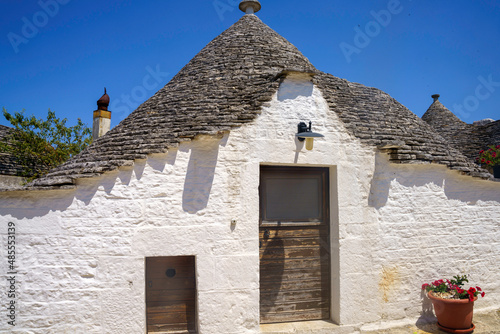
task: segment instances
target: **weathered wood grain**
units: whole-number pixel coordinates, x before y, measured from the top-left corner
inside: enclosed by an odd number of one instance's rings
[[[168,257],[146,258],[146,297],[147,323],[148,333],[167,333],[171,334],[180,333],[196,333],[196,294],[195,261],[194,257],[186,256],[182,257]],[[175,275],[169,278],[166,273],[168,269],[175,270]]]
[[[322,179],[321,196],[323,211],[320,216],[324,219],[314,224],[288,221],[274,222],[268,220],[264,222],[263,212],[261,210],[261,225],[259,229],[260,257],[260,323],[268,323],[326,319],[330,318],[330,259],[328,189],[328,170],[323,168],[290,168],[262,167],[261,175],[267,173],[273,174],[286,173],[288,177],[307,175]],[[267,205],[265,199],[260,205]],[[261,183],[266,181],[261,177]]]

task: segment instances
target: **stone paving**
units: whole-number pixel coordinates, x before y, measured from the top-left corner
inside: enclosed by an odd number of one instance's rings
[[[263,334],[354,334],[446,334],[439,329],[435,323],[419,323],[398,327],[394,327],[387,329],[370,330],[355,326],[338,326],[334,324],[323,321],[312,321],[308,322],[262,325],[261,330]],[[500,309],[495,311],[487,313],[475,313],[473,322],[476,326],[473,334],[500,334]]]
[[[474,318],[473,322],[477,326],[473,333],[476,334],[500,334],[500,310],[494,311],[496,312],[474,314]],[[362,331],[358,333],[366,334],[440,334],[445,334],[445,332],[440,330],[435,323],[419,324],[408,326],[375,331]]]

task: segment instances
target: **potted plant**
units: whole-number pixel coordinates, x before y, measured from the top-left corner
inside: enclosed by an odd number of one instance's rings
[[[472,333],[476,326],[472,323],[474,300],[475,302],[480,294],[483,298],[485,294],[480,287],[471,287],[467,290],[463,288],[464,282],[468,282],[467,275],[461,276],[454,276],[452,280],[442,279],[435,281],[430,284],[423,284],[422,289],[427,291],[427,295],[431,299],[438,322],[438,327],[443,330],[450,333]]]
[[[479,151],[479,157],[475,159],[479,163],[484,166],[493,168],[493,173],[495,178],[500,178],[500,144],[495,146],[490,146],[489,149]]]

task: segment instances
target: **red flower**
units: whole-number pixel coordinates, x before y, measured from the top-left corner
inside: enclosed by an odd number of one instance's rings
[[[483,154],[484,152],[484,150],[482,150],[478,153]]]
[[[444,283],[444,280],[442,279],[438,280],[437,280],[431,284],[435,285],[433,286],[438,286]]]
[[[497,145],[496,148],[499,149],[500,149],[500,145]]]
[[[488,160],[486,163],[487,164],[491,164],[491,161]]]
[[[462,289],[463,283],[468,281],[466,275],[458,276],[454,276],[454,280],[442,279],[434,281],[430,284],[426,283],[422,285],[422,290],[437,292],[441,292],[448,293],[453,297],[450,298],[461,299],[469,299],[472,303],[480,293],[483,298],[485,294],[479,286],[474,287],[470,287],[466,290]]]

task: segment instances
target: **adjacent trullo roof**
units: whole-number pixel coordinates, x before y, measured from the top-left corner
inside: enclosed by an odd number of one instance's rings
[[[448,145],[444,139],[435,133],[431,127],[390,96],[377,89],[350,82],[319,71],[288,41],[266,25],[255,14],[247,14],[211,42],[197,55],[164,87],[139,107],[116,127],[97,140],[79,155],[32,183],[32,187],[62,186],[71,185],[79,178],[92,177],[125,165],[131,165],[135,159],[144,159],[148,154],[165,152],[178,146],[181,141],[189,140],[200,134],[212,134],[238,127],[255,119],[260,114],[263,103],[269,101],[277,90],[283,74],[289,71],[315,73],[314,82],[321,90],[331,109],[338,114],[348,130],[366,144],[377,146],[389,152],[392,161],[400,163],[438,163],[474,176],[484,177],[488,176],[459,152]]]
[[[434,101],[426,112],[421,118],[433,127],[435,131],[439,134],[471,160],[475,160],[478,155],[480,150],[485,149],[492,145],[497,145],[500,141],[500,121],[487,122],[484,124],[469,124],[462,121],[448,109],[439,101],[439,95],[433,95]]]
[[[11,154],[7,153],[0,153],[0,175],[16,176],[23,172],[23,166],[16,161],[16,160]],[[5,141],[9,135],[14,129],[1,125],[0,126],[0,141]]]
[[[447,131],[453,132],[461,129],[467,124],[462,121],[439,101],[439,94],[432,95],[434,100],[426,112],[422,117],[422,119],[436,128],[440,128]]]

